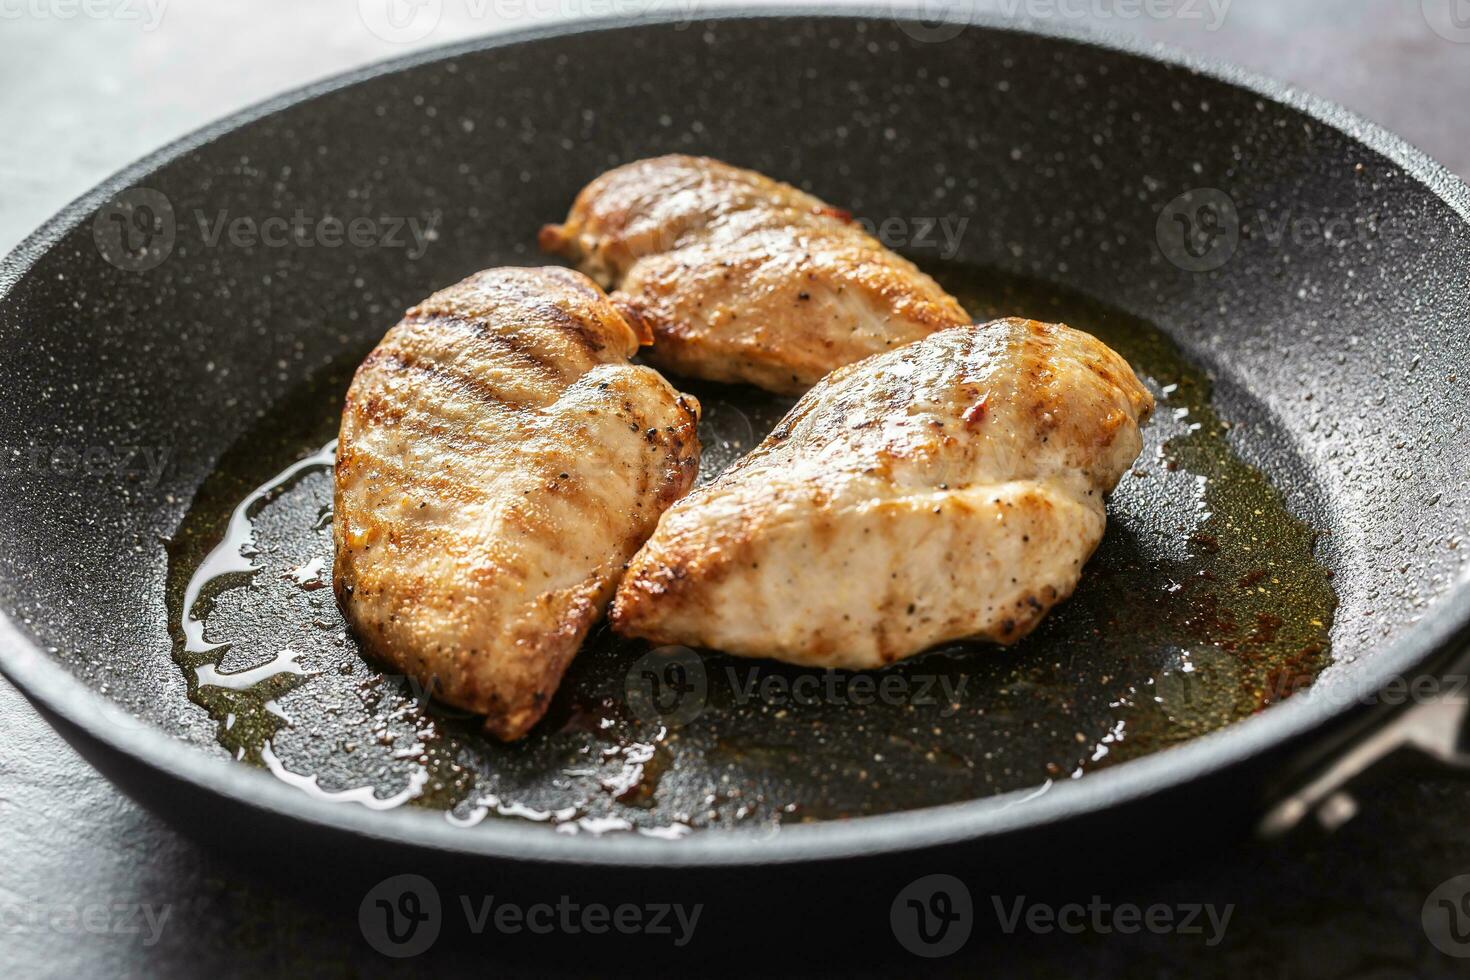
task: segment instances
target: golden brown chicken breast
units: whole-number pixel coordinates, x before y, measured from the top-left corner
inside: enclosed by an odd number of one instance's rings
[[[565,269],[493,269],[441,291],[407,313],[359,367],[345,401],[336,463],[334,585],[343,613],[369,653],[420,680],[437,698],[486,715],[486,729],[504,740],[519,738],[538,720],[589,628],[601,616],[627,561],[652,531],[662,511],[689,490],[698,466],[697,402],[677,392],[651,368],[628,364],[640,340],[598,287],[581,274]]]
[[[961,306],[912,263],[888,250],[839,210],[784,183],[707,158],[673,155],[635,162],[602,174],[579,194],[565,223],[542,229],[541,247],[570,259],[606,288],[615,289],[613,300],[630,320],[646,324],[656,341],[646,357],[656,365],[682,375],[726,382],[746,382],[780,393],[801,394],[833,369],[971,320]]]
[[[1153,409],[1153,400],[1124,359],[1093,337],[1064,326],[1008,318],[980,326],[951,329],[836,371],[806,394],[764,442],[714,482],[672,507],[631,565],[613,603],[612,622],[619,632],[668,644],[685,644],[824,667],[874,669],[946,641],[977,637],[1007,643],[1022,637],[1071,592],[1105,529],[1104,497],[1141,452],[1139,425]]]

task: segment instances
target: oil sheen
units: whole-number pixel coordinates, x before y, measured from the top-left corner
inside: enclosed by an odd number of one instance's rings
[[[475,719],[433,700],[415,679],[392,674],[362,658],[331,593],[332,441],[357,351],[294,393],[230,450],[200,490],[171,548],[169,597],[177,663],[224,750],[315,796],[353,806],[434,808],[462,828],[504,819],[536,822],[564,833],[628,832],[673,839],[704,827],[843,818],[967,800],[1012,791],[1022,800],[1061,780],[1169,747],[1242,719],[1309,684],[1330,659],[1329,634],[1336,602],[1330,572],[1316,556],[1316,533],[1289,511],[1268,477],[1238,458],[1229,423],[1213,408],[1211,380],[1162,331],[1122,312],[1051,286],[973,269],[933,269],[978,320],[1011,314],[1065,322],[1096,335],[1126,357],[1159,400],[1140,458],[1109,500],[1109,531],[1076,590],[1033,634],[1011,648],[972,643],[946,647],[880,672],[827,672],[690,650],[650,658],[648,645],[596,630],[566,676],[548,717],[523,741],[505,746],[480,734]],[[702,483],[765,437],[792,402],[748,389],[688,383],[704,405]]]

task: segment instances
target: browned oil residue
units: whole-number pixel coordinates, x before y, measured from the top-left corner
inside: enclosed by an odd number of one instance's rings
[[[246,762],[275,766],[329,794],[358,793],[444,811],[460,827],[498,818],[526,820],[577,833],[634,832],[677,838],[690,828],[843,818],[968,800],[1071,776],[1174,745],[1240,719],[1308,684],[1327,662],[1335,599],[1329,572],[1315,556],[1315,532],[1291,513],[1271,480],[1236,456],[1227,422],[1214,411],[1210,379],[1152,324],[1046,285],[973,268],[932,269],[979,319],[1009,314],[1064,321],[1097,335],[1129,359],[1160,401],[1140,459],[1109,501],[1109,530],[1074,594],[1016,646],[956,645],[876,673],[832,673],[703,653],[694,660],[699,702],[674,723],[631,710],[628,690],[648,647],[597,630],[571,667],[544,723],[513,746],[484,737],[475,719],[434,702],[414,679],[389,674],[361,657],[328,588],[313,587],[331,563],[331,471],[319,467],[274,487],[251,512],[250,570],[223,576],[201,592],[195,609],[208,644],[188,643],[180,627],[184,592],[241,503],[291,463],[314,452],[333,436],[346,382],[364,351],[351,352],[245,434],[202,487],[171,549],[169,598],[179,666],[189,680],[190,699],[211,719],[217,744]],[[680,383],[703,402],[701,482],[706,482],[774,429],[791,402],[747,389]]]

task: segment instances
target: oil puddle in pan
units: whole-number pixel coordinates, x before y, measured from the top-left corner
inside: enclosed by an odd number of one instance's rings
[[[379,808],[408,804],[439,809],[460,827],[500,818],[533,821],[569,834],[628,831],[673,839],[695,828],[834,818],[954,802],[1045,784],[1173,745],[1238,720],[1306,684],[1326,665],[1335,598],[1328,573],[1313,556],[1315,533],[1291,516],[1267,478],[1235,457],[1210,401],[1210,381],[1159,331],[1122,313],[1047,286],[962,270],[936,270],[978,319],[1017,312],[1070,322],[1099,336],[1129,359],[1160,400],[1141,458],[1110,500],[1108,534],[1073,596],[1017,646],[955,645],[876,674],[815,671],[703,652],[650,659],[648,645],[597,630],[573,664],[544,722],[523,741],[507,747],[481,735],[473,718],[437,702],[415,682],[363,661],[335,606],[331,588],[331,440],[355,356],[301,389],[233,447],[201,489],[171,549],[169,598],[177,658],[193,701],[212,716],[218,740],[231,753],[320,798]],[[689,384],[704,406],[702,482],[710,479],[773,428],[791,402],[745,389]]]

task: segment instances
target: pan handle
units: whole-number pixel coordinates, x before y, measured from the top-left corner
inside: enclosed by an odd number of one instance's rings
[[[1258,834],[1267,839],[1280,837],[1301,825],[1310,816],[1314,816],[1323,829],[1333,831],[1356,815],[1359,806],[1352,789],[1384,771],[1394,760],[1410,760],[1439,768],[1470,772],[1470,754],[1460,747],[1470,713],[1470,699],[1462,684],[1440,685],[1440,692],[1430,699],[1395,708],[1385,722],[1380,712],[1333,747],[1327,757],[1298,771],[1284,793],[1277,798],[1257,825]],[[1437,677],[1464,680],[1470,657],[1461,657],[1451,670]]]

